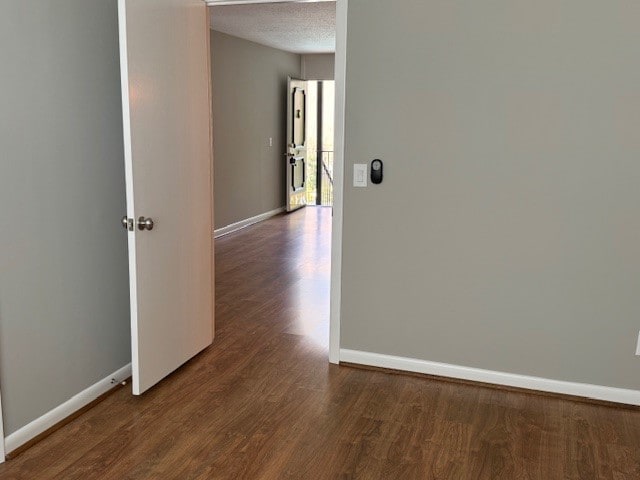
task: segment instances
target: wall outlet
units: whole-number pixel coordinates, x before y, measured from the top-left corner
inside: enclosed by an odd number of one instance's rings
[[[640,333],[639,331],[638,339],[637,343],[636,352],[635,354],[638,356],[640,356]]]
[[[269,137],[269,147],[273,147],[273,138],[271,137]]]

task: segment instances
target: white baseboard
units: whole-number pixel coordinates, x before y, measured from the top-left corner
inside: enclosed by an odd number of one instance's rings
[[[455,365],[416,359],[353,350],[340,349],[340,361],[357,364],[460,379],[527,389],[548,392],[570,395],[631,405],[640,405],[640,391],[603,386],[556,380]]]
[[[131,363],[120,369],[77,394],[62,404],[33,421],[5,438],[5,448],[7,453],[10,453],[71,415],[114,387],[131,376]]]
[[[265,220],[284,212],[286,209],[285,207],[281,207],[255,216],[214,230],[214,239],[224,235],[237,231],[246,227]]]

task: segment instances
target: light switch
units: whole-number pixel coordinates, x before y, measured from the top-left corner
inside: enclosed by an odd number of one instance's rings
[[[367,182],[368,164],[354,164],[354,168],[353,187],[367,187]]]

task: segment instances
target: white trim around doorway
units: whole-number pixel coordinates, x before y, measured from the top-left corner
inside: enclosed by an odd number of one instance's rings
[[[330,309],[329,350],[329,362],[338,364],[340,359],[341,301],[342,259],[343,219],[343,200],[345,184],[344,179],[345,135],[346,91],[347,27],[348,0],[337,0],[336,9],[336,41],[335,64],[335,119],[334,130],[335,134],[334,143],[334,196],[332,230],[331,259]]]

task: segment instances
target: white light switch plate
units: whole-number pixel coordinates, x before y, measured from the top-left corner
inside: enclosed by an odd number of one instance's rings
[[[636,355],[639,356],[640,356],[640,334],[639,332],[638,339],[636,350]]]
[[[354,168],[353,185],[355,187],[367,187],[367,182],[368,164],[354,164]]]

